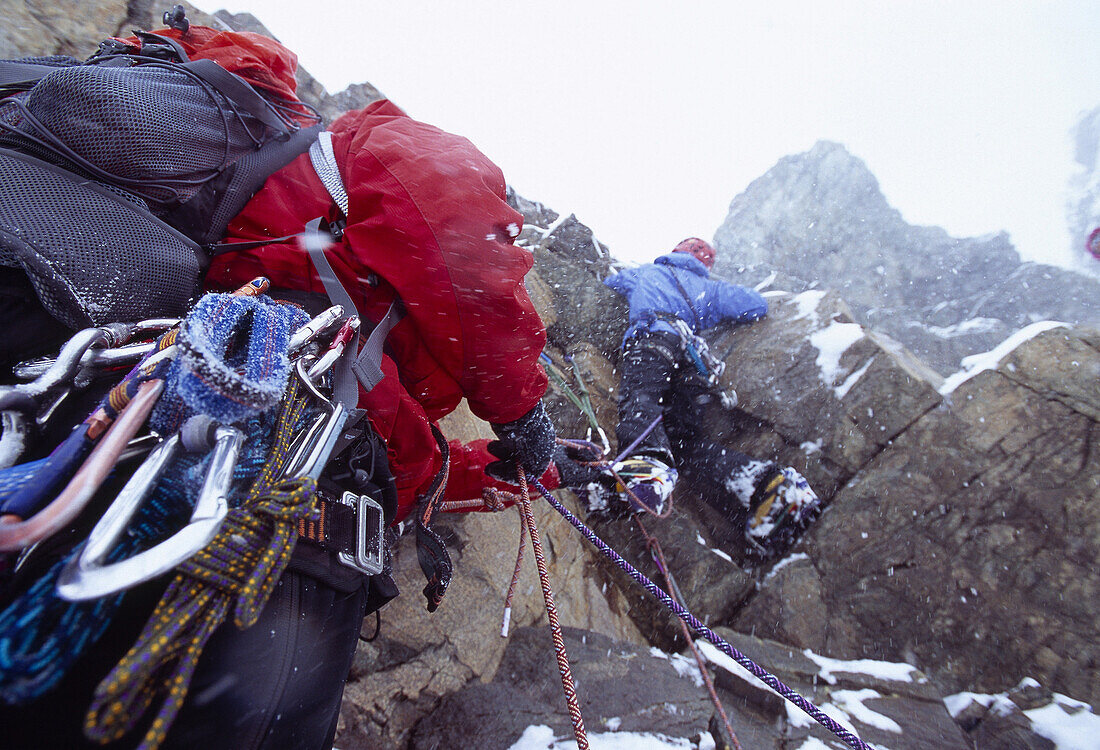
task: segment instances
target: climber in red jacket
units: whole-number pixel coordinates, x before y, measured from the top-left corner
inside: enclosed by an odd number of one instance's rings
[[[531,253],[514,245],[523,219],[505,200],[505,182],[500,170],[467,140],[411,119],[390,102],[382,101],[346,115],[330,126],[333,155],[349,199],[346,212],[338,209],[306,153],[273,174],[227,227],[225,243],[273,241],[250,249],[233,249],[215,258],[206,278],[210,289],[236,289],[259,275],[270,278],[273,296],[316,295],[296,301],[328,307],[326,292],[308,252],[297,243],[274,240],[299,233],[315,217],[344,227],[325,255],[369,330],[398,300],[405,314],[386,336],[381,381],[370,390],[360,388],[357,406],[385,445],[385,470],[369,476],[354,492],[371,495],[367,487],[396,495],[393,523],[409,518],[419,498],[445,473],[449,476],[444,500],[480,499],[485,488],[515,489],[520,472],[556,487],[555,431],[540,402],[548,381],[538,361],[546,333],[522,283],[534,263]],[[331,748],[346,679],[364,615],[398,594],[387,571],[367,577],[301,531],[293,555],[254,625],[241,631],[229,622],[218,627],[203,648],[182,705],[164,740],[163,748]],[[133,625],[143,623],[160,590],[133,589],[95,650],[52,692],[18,711],[29,720],[26,747],[88,747],[80,726],[92,689],[134,639]],[[196,27],[187,36],[170,29],[157,32],[182,44],[190,59],[213,59],[295,108],[294,55],[271,40]],[[432,432],[435,422],[455,409],[464,397],[475,415],[490,423],[497,440],[449,444],[449,464]]]
[[[523,463],[530,476],[542,476],[550,457],[554,435],[540,404],[548,380],[537,359],[545,344],[545,332],[522,283],[534,262],[531,253],[512,244],[522,225],[522,216],[506,204],[503,173],[467,140],[411,119],[387,100],[341,117],[332,127],[334,151],[349,195],[349,214],[341,243],[327,251],[334,269],[365,319],[378,322],[396,296],[408,313],[388,335],[383,381],[359,400],[376,430],[386,442],[399,496],[397,520],[402,520],[440,468],[441,456],[429,425],[453,410],[464,396],[473,413],[510,435],[507,442],[535,450]],[[305,154],[275,174],[229,226],[226,242],[259,240],[293,234],[316,216],[337,220],[337,210]],[[325,294],[308,254],[293,243],[277,243],[257,249],[228,253],[216,259],[207,277],[210,284],[229,290],[260,274],[270,278],[274,286]],[[453,442],[448,499],[479,497],[488,480],[481,470],[494,458],[480,441],[465,447]],[[525,436],[542,430],[537,444]]]

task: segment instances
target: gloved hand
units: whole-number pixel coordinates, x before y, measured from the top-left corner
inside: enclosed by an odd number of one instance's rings
[[[553,425],[540,402],[529,412],[515,421],[502,424],[490,424],[499,439],[488,443],[487,450],[499,460],[491,462],[485,467],[485,473],[496,479],[519,486],[517,466],[522,466],[529,480],[539,479],[549,466],[555,445],[555,433]]]
[[[583,488],[595,482],[609,489],[614,487],[615,479],[608,469],[585,464],[597,461],[602,457],[599,449],[594,444],[582,442],[578,443],[568,442],[556,446],[553,455],[553,462],[558,470],[560,487]]]

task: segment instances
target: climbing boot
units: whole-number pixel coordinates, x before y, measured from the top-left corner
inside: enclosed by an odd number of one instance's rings
[[[820,500],[808,484],[804,477],[791,467],[786,467],[765,475],[758,484],[750,502],[750,515],[746,525],[745,536],[748,543],[747,557],[754,562],[763,562],[780,557],[793,545],[820,514]]]
[[[634,512],[644,512],[648,510],[656,514],[663,512],[675,486],[678,476],[677,470],[659,459],[649,456],[637,455],[626,458],[613,466],[619,480],[615,489],[629,505]]]

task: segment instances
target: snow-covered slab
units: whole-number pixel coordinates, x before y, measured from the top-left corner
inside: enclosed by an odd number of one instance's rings
[[[1005,358],[1021,345],[1038,335],[1054,328],[1068,327],[1066,323],[1055,321],[1039,321],[1017,331],[992,350],[966,357],[961,360],[962,369],[946,378],[938,391],[945,396],[952,393],[958,386],[982,372],[997,368]]]

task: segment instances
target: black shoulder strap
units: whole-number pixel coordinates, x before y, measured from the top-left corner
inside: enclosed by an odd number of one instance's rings
[[[701,320],[697,310],[690,297],[674,269],[669,266],[664,267],[670,272],[677,287],[691,311],[694,318],[693,330],[698,333],[701,324]]]
[[[276,132],[287,133],[293,129],[256,90],[244,80],[223,68],[212,60],[201,59],[180,64],[185,68],[205,81],[252,116]]]
[[[7,92],[24,91],[29,89],[43,77],[52,71],[58,67],[39,63],[23,62],[6,60],[0,62],[0,91]]]

